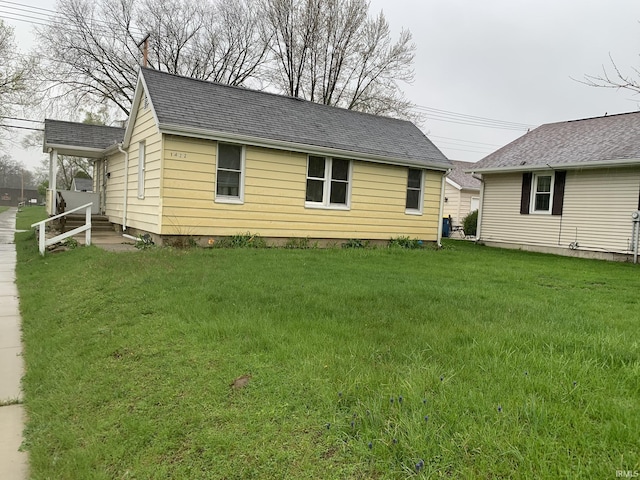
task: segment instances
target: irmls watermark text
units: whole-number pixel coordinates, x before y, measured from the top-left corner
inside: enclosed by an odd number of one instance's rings
[[[640,471],[634,470],[616,470],[616,477],[619,478],[633,478],[640,477]]]

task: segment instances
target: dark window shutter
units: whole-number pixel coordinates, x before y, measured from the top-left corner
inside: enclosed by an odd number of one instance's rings
[[[566,171],[556,171],[555,174],[554,189],[552,209],[552,215],[562,215],[563,211],[563,205],[565,185],[566,175]]]
[[[529,214],[530,205],[530,201],[532,181],[532,172],[524,172],[522,180],[521,202],[520,209],[520,214]]]

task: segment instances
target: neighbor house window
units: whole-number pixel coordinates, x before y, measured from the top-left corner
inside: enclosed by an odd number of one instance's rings
[[[535,174],[533,177],[533,193],[532,197],[533,205],[533,211],[540,213],[549,213],[551,208],[552,190],[552,175],[548,174]]]
[[[238,203],[243,201],[243,182],[244,160],[244,147],[240,145],[218,143],[216,179],[216,201],[234,203]]]
[[[541,214],[562,215],[563,211],[564,196],[567,173],[566,171],[557,170],[550,173],[548,172],[542,173],[524,172],[522,176],[522,184],[520,208],[520,214],[541,213]]]
[[[422,213],[423,185],[423,175],[422,170],[409,168],[408,171],[407,190],[406,195],[406,213],[410,213],[414,214],[418,213]]]
[[[139,143],[138,160],[138,190],[137,194],[138,198],[143,199],[145,192],[145,145],[144,141]]]
[[[314,156],[309,156],[308,160],[306,194],[306,206],[315,207],[338,208],[349,208],[349,203],[351,160]]]

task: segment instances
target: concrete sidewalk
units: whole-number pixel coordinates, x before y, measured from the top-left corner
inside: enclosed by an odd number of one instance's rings
[[[22,399],[21,378],[25,372],[22,357],[21,330],[21,321],[17,288],[15,281],[16,253],[14,241],[16,208],[12,208],[0,214],[0,479],[19,480],[28,478],[28,457],[26,452],[20,452],[19,448],[22,442],[22,434],[24,427],[24,412],[21,404],[1,405],[9,403],[13,403]]]

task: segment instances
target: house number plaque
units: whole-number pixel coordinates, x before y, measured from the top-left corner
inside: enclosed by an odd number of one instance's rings
[[[182,159],[186,159],[187,157],[187,153],[183,152],[171,151],[170,153],[169,151],[169,156],[172,158]]]

